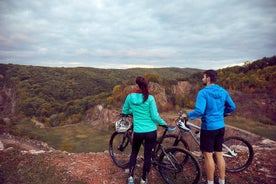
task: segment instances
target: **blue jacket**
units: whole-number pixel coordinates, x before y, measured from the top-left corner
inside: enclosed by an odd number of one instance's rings
[[[154,97],[151,95],[149,95],[147,100],[143,103],[143,94],[138,92],[139,93],[132,93],[127,96],[122,109],[122,114],[133,114],[134,132],[138,133],[142,133],[149,132],[157,130],[156,122],[157,123],[161,125],[166,125],[166,123],[159,115]]]
[[[215,83],[214,85],[209,85],[199,91],[196,101],[195,108],[193,111],[187,113],[188,118],[192,119],[192,120],[196,118],[201,117],[202,122],[201,123],[201,129],[208,130],[214,130],[219,129],[225,127],[224,122],[224,115],[230,113],[235,110],[236,106],[232,99],[227,91]]]

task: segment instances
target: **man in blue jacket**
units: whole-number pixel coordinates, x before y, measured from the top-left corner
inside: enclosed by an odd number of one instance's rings
[[[202,80],[206,86],[198,92],[197,98],[196,100],[195,109],[187,113],[187,115],[184,114],[183,117],[188,116],[186,117],[192,120],[196,118],[201,117],[200,149],[203,153],[204,159],[204,163],[207,176],[207,180],[208,184],[214,184],[214,179],[215,165],[213,157],[213,153],[215,153],[217,166],[219,171],[219,184],[225,184],[225,161],[222,154],[222,145],[224,137],[225,127],[224,120],[224,116],[230,113],[235,110],[236,106],[232,99],[227,91],[220,86],[215,84],[217,77],[217,72],[213,70],[208,70],[204,72]]]

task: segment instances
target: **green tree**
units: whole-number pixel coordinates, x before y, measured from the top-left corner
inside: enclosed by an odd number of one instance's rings
[[[161,82],[161,78],[160,77],[157,73],[148,73],[144,74],[144,76],[147,80],[151,82],[160,83]]]

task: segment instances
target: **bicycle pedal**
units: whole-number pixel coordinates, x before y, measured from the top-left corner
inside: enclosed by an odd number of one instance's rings
[[[144,161],[144,158],[143,157],[139,157],[138,160]]]
[[[203,162],[204,161],[204,157],[202,156],[201,155],[198,159],[199,162]]]

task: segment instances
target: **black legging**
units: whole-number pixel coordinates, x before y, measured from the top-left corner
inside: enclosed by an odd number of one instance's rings
[[[137,156],[139,152],[141,145],[143,142],[144,140],[144,157],[143,172],[142,179],[145,180],[148,173],[149,173],[151,166],[151,161],[152,151],[155,145],[157,136],[157,131],[151,131],[153,132],[141,133],[134,133],[133,140],[132,150],[130,158],[130,176],[133,176],[136,163]]]

